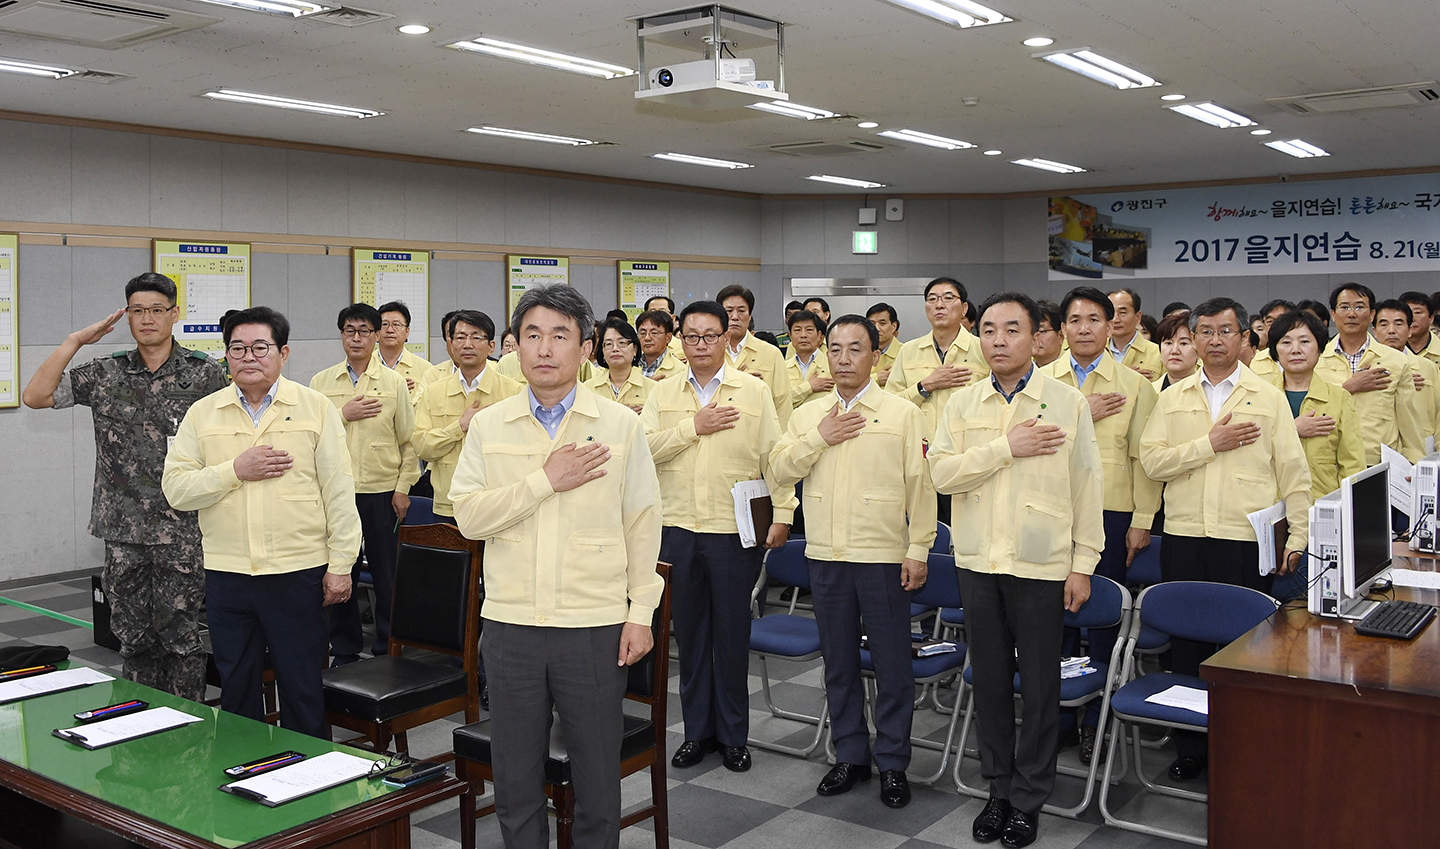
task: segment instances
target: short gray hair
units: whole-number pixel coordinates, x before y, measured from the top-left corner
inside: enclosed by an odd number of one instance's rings
[[[1216,297],[1203,302],[1195,307],[1191,312],[1189,318],[1189,326],[1192,334],[1195,332],[1199,318],[1217,316],[1227,310],[1233,310],[1239,324],[1239,331],[1249,331],[1249,317],[1245,308],[1237,301],[1224,297]]]
[[[592,338],[595,330],[594,314],[590,304],[580,293],[571,286],[563,284],[552,284],[528,289],[520,298],[512,315],[510,330],[519,340],[521,323],[525,315],[534,307],[545,307],[568,316],[576,321],[579,329],[579,341],[583,342]]]

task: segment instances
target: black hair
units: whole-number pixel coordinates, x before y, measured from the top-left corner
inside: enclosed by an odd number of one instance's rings
[[[1306,326],[1315,338],[1320,350],[1324,350],[1330,339],[1326,325],[1315,315],[1305,310],[1296,310],[1277,317],[1269,330],[1268,349],[1273,360],[1279,364],[1278,344],[1281,339],[1299,326]]]
[[[363,321],[370,325],[372,331],[378,331],[381,321],[381,312],[372,306],[364,303],[355,303],[342,309],[339,313],[337,319],[337,328],[343,332],[347,322],[357,320]]]
[[[1141,298],[1134,289],[1127,287],[1122,287],[1111,291],[1107,294],[1112,296],[1116,294],[1124,293],[1130,298],[1133,309],[1137,312],[1141,312]]]
[[[873,315],[880,312],[887,312],[891,322],[898,327],[900,322],[896,308],[889,304],[884,302],[880,302],[869,307],[866,311],[864,317],[868,319]]]
[[[1055,303],[1046,299],[1036,301],[1041,310],[1042,321],[1048,322],[1052,330],[1056,331],[1060,331],[1064,322],[1064,314],[1061,307]]]
[[[804,308],[803,302],[799,300],[792,300],[787,303],[784,309],[785,311],[800,310]]]
[[[962,301],[969,302],[968,292],[964,286],[957,280],[951,277],[939,277],[932,280],[924,286],[923,295],[927,298],[933,288],[939,285],[949,285],[954,287]]]
[[[283,347],[287,345],[290,331],[290,323],[284,315],[273,309],[265,306],[257,306],[246,309],[229,311],[225,314],[222,326],[222,334],[224,342],[228,348],[235,327],[247,324],[261,324],[270,327],[275,347]]]
[[[1063,317],[1068,317],[1070,307],[1077,301],[1090,301],[1101,307],[1107,321],[1114,319],[1115,309],[1113,304],[1107,295],[1097,288],[1092,286],[1080,286],[1071,289],[1063,298],[1060,307]]]
[[[682,311],[679,317],[679,328],[676,332],[682,332],[686,319],[692,315],[709,315],[718,318],[720,322],[722,333],[727,332],[729,328],[729,316],[718,301],[701,300],[690,303]]]
[[[810,303],[818,303],[820,306],[822,311],[828,314],[832,311],[828,303],[824,298],[818,297],[810,297],[805,299],[803,306]]]
[[[167,298],[172,306],[177,303],[177,287],[172,279],[162,274],[153,271],[141,274],[133,278],[126,283],[124,292],[127,302],[135,293],[145,291],[155,292]]]
[[[1248,329],[1244,331],[1251,348],[1257,350],[1260,348],[1260,340],[1257,332],[1252,329]]]
[[[1389,299],[1378,304],[1374,309],[1375,316],[1372,320],[1372,324],[1378,320],[1378,314],[1383,310],[1391,310],[1398,311],[1404,314],[1407,320],[1407,324],[1413,324],[1414,320],[1413,312],[1410,307],[1405,301],[1398,299]]]
[[[755,305],[755,297],[753,292],[749,289],[743,286],[736,284],[732,284],[721,289],[717,294],[715,301],[723,306],[724,302],[730,298],[739,296],[744,299],[749,310],[753,313]]]
[[[592,338],[595,331],[595,322],[593,312],[588,300],[570,285],[552,284],[533,288],[526,291],[517,302],[510,325],[518,340],[523,319],[530,310],[537,307],[544,307],[563,314],[577,323],[580,343]]]
[[[650,296],[645,302],[644,307],[645,311],[649,311],[651,303],[655,300],[664,300],[673,315],[675,308],[675,303],[669,296]]]
[[[1286,312],[1294,311],[1298,308],[1294,303],[1284,299],[1272,299],[1264,304],[1255,316],[1262,319],[1267,316],[1274,310],[1281,307],[1285,308]]]
[[[1297,308],[1298,311],[1307,311],[1312,313],[1318,317],[1321,322],[1328,326],[1331,319],[1331,313],[1329,308],[1323,303],[1317,300],[1311,299],[1298,301]]]
[[[827,332],[826,322],[818,315],[811,311],[803,309],[790,316],[786,323],[787,329],[793,328],[795,324],[806,321],[810,321],[823,338]]]
[[[1172,312],[1182,310],[1187,312],[1191,309],[1187,303],[1177,301],[1167,304],[1162,312],[1162,317],[1169,315]]]
[[[1205,301],[1195,307],[1189,318],[1189,326],[1192,333],[1196,330],[1198,318],[1217,316],[1227,310],[1233,310],[1241,329],[1248,329],[1248,315],[1243,305],[1233,299],[1224,297],[1217,297]]]
[[[629,316],[623,310],[617,309],[613,309],[608,311],[605,317],[605,322],[614,319],[628,323],[629,321]]]
[[[633,326],[627,321],[608,316],[602,324],[598,340],[597,349],[604,343],[604,333],[614,329],[625,339],[631,342],[636,351],[631,364],[636,366],[640,363],[642,354],[638,334]]]
[[[511,328],[507,327],[502,332],[500,338],[501,343],[503,343],[506,336],[519,339]]]
[[[388,312],[399,312],[403,317],[407,326],[411,323],[412,319],[411,314],[406,304],[402,301],[398,300],[394,300],[378,307],[376,311],[382,315]]]
[[[1145,313],[1141,315],[1140,327],[1148,334],[1149,338],[1153,341],[1158,330],[1159,323],[1151,314]]]
[[[1190,310],[1187,309],[1164,317],[1159,323],[1152,341],[1158,344],[1171,338],[1182,328],[1189,330],[1189,322]]]
[[[463,322],[481,330],[489,340],[495,341],[495,326],[493,320],[483,312],[475,310],[458,310],[446,315],[446,338],[453,338],[457,324]]]
[[[771,345],[777,349],[781,347],[777,337],[772,333],[768,331],[758,331],[753,334],[758,339]]]
[[[991,295],[978,310],[976,325],[987,310],[995,306],[1006,303],[1012,303],[1020,305],[1028,315],[1031,321],[1031,329],[1032,333],[1038,330],[1042,315],[1038,303],[1027,294],[1016,291],[1008,291]]]
[[[855,314],[846,314],[837,318],[830,324],[826,334],[827,343],[829,333],[842,325],[855,325],[862,326],[866,331],[872,346],[872,351],[879,349],[879,332],[875,325],[868,317]],[[872,314],[877,310],[871,309]]]
[[[1434,301],[1429,295],[1416,291],[1408,291],[1401,294],[1398,299],[1408,304],[1413,305],[1418,304],[1425,307],[1427,312],[1432,314],[1435,312],[1434,305]]]
[[[979,323],[979,311],[976,305],[972,302],[967,302],[967,310],[966,317],[972,327]]]
[[[448,341],[451,336],[452,319],[458,314],[459,310],[453,310],[444,314],[441,321],[442,337]]]
[[[1375,309],[1376,297],[1374,291],[1362,284],[1351,282],[1341,284],[1332,290],[1329,297],[1328,304],[1330,310],[1334,311],[1340,294],[1345,291],[1351,291],[1366,299],[1368,306],[1373,310]]]
[[[635,324],[636,328],[645,323],[650,323],[654,324],[668,334],[673,334],[675,330],[674,318],[671,314],[657,310],[649,310],[641,313],[637,318]]]

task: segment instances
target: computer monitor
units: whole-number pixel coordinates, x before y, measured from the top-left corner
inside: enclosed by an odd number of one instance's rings
[[[1362,618],[1376,604],[1364,598],[1372,584],[1385,573],[1391,562],[1391,520],[1389,490],[1389,464],[1382,463],[1342,480],[1340,489],[1317,500],[1310,510],[1310,572],[1309,611],[1318,615],[1350,619]]]

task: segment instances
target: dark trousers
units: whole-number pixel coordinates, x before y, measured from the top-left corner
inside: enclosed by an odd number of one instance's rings
[[[973,669],[973,690],[982,772],[992,797],[1005,800],[1027,814],[1037,813],[1053,791],[1059,739],[1060,651],[1063,629],[1064,582],[1027,579],[1010,575],[981,573],[962,568],[958,572],[961,594],[965,601],[966,630]],[[1013,678],[1018,670],[1021,680],[1023,724],[1016,736]]]
[[[877,682],[874,759],[879,770],[906,770],[911,760],[911,732],[915,692],[910,647],[910,594],[901,587],[899,564],[841,562],[808,560],[813,603],[825,665],[826,696],[830,711],[837,762],[864,765],[871,763],[869,732],[864,710],[864,687],[861,679],[860,638],[865,634]]]
[[[359,581],[363,561],[368,567],[374,585],[376,638],[372,653],[377,656],[388,653],[389,624],[393,595],[398,543],[398,523],[393,507],[393,492],[356,494],[355,499],[364,541],[363,558],[357,558],[351,573],[353,583]],[[364,647],[358,592],[353,591],[348,601],[329,606],[330,640],[331,653],[336,659],[355,660]]]
[[[1267,593],[1271,592],[1275,575],[1263,576],[1259,574],[1257,542],[1178,536],[1174,534],[1165,536],[1161,560],[1162,578],[1166,581],[1207,581],[1247,587]],[[1170,652],[1172,672],[1198,677],[1200,665],[1220,648],[1214,644],[1172,638]],[[1197,732],[1178,731],[1173,735],[1178,757],[1207,757],[1208,735]]]
[[[268,648],[279,691],[282,727],[328,740],[330,736],[326,720],[321,676],[325,657],[327,624],[323,606],[323,578],[326,566],[275,575],[253,575],[206,570],[206,602],[214,659],[221,678],[221,709],[263,722],[262,682],[265,654]]]
[[[491,677],[490,714],[496,812],[506,849],[545,849],[550,843],[543,774],[553,721],[558,717],[575,793],[573,846],[615,849],[619,843],[621,811],[620,758],[623,723],[622,706],[627,680],[627,667],[616,665],[622,624],[588,628],[550,628],[487,621],[481,648]]]
[[[937,521],[948,526],[951,524],[951,512],[952,508],[950,495],[942,494],[937,494]]]
[[[1126,577],[1126,561],[1127,557],[1126,538],[1134,513],[1111,511],[1103,511],[1105,542],[1095,574],[1104,576],[1124,585]],[[1087,629],[1089,642],[1088,653],[1094,663],[1108,663],[1118,636],[1119,626],[1100,629]],[[1065,628],[1062,649],[1063,656],[1079,656],[1081,634],[1078,628]],[[1094,699],[1086,705],[1084,724],[1092,728],[1097,726],[1101,705],[1101,699]],[[1068,713],[1062,717],[1062,728],[1071,728],[1073,723]]]
[[[724,746],[746,746],[748,735],[748,669],[750,622],[750,595],[760,572],[763,548],[743,548],[738,534],[696,533],[667,525],[662,532],[661,560],[672,564],[671,588],[674,631],[678,645],[680,665],[680,692],[686,740],[716,739]]]

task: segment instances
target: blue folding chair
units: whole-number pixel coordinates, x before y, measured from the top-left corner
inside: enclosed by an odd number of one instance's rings
[[[759,616],[752,620],[749,651],[759,659],[764,702],[772,716],[816,725],[815,737],[805,747],[791,747],[752,738],[747,741],[750,746],[805,758],[818,747],[828,724],[828,702],[823,706],[819,717],[782,709],[774,703],[768,671],[768,659],[773,658],[794,662],[803,662],[822,657],[818,625],[813,617],[794,614],[800,589],[810,590],[810,582],[803,539],[789,540],[783,547],[767,552],[762,570],[752,593],[752,608],[764,594],[771,578],[794,590],[787,612]],[[823,682],[823,659],[821,670]]]
[[[1120,672],[1124,668],[1123,655],[1126,633],[1130,620],[1131,596],[1125,587],[1104,576],[1091,575],[1091,595],[1079,611],[1064,613],[1065,626],[1075,628],[1121,628],[1108,659],[1091,658],[1097,672],[1061,680],[1060,705],[1062,709],[1078,708],[1098,699],[1102,701],[1098,727],[1104,729],[1112,695],[1121,682]],[[1079,816],[1089,805],[1093,797],[1099,759],[1093,758],[1087,771],[1060,766],[1059,771],[1085,778],[1084,792],[1078,803],[1067,807],[1047,802],[1042,808],[1048,813],[1074,818]],[[957,790],[978,798],[988,798],[989,787],[975,787],[965,784],[961,775],[962,758],[957,758],[954,773]],[[968,738],[975,711],[973,698],[966,710],[960,739],[963,744]],[[973,666],[965,669],[964,682],[967,689],[973,686]],[[1021,682],[1018,672],[1013,679],[1014,694],[1019,698]]]
[[[1137,553],[1126,574],[1126,583],[1132,586],[1147,587],[1161,582],[1160,554],[1163,540],[1161,535],[1152,533],[1150,545],[1145,549]]]
[[[1140,633],[1132,627],[1125,655],[1125,682],[1111,700],[1112,725],[1105,776],[1100,795],[1100,809],[1106,825],[1203,846],[1207,838],[1119,818],[1109,810],[1109,784],[1118,746],[1128,729],[1131,734],[1137,775],[1142,783],[1142,791],[1207,803],[1207,794],[1152,782],[1144,771],[1139,729],[1143,725],[1208,733],[1208,714],[1148,702],[1147,698],[1177,685],[1207,691],[1207,683],[1199,677],[1157,671],[1128,681],[1135,658],[1135,645]],[[1278,604],[1270,596],[1249,588],[1209,582],[1181,581],[1157,584],[1144,590],[1135,603],[1139,622],[1178,639],[1227,645],[1274,614]]]

